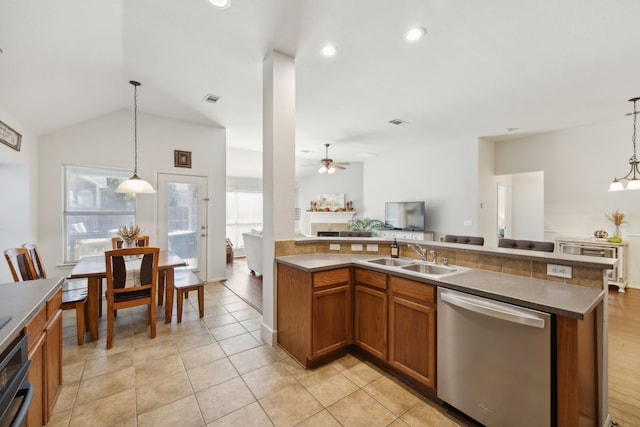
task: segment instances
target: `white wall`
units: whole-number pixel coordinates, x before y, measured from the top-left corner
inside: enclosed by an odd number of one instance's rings
[[[19,121],[0,105],[0,120],[17,132],[22,135],[20,152],[4,144],[0,144],[0,213],[0,250],[3,251],[8,248],[21,246],[23,243],[36,241],[37,234],[38,180],[37,145],[37,138],[30,130],[22,125]],[[3,260],[0,269],[0,283],[12,282],[13,280],[7,263]]]
[[[39,227],[38,243],[45,261],[45,268],[49,276],[67,274],[69,266],[61,267],[63,244],[63,179],[62,168],[63,164],[133,169],[134,147],[133,140],[132,111],[123,110],[41,137],[38,142],[40,194],[38,215]],[[226,136],[224,129],[192,124],[138,113],[138,175],[156,185],[158,172],[208,176],[209,201],[208,214],[209,227],[208,248],[208,280],[218,280],[225,277],[226,159]],[[151,236],[151,243],[157,242],[157,208],[155,195],[137,195],[137,221],[143,231]],[[174,167],[173,149],[192,151],[192,169]]]
[[[296,227],[306,234],[310,234],[311,231],[309,222],[306,212],[310,206],[310,201],[317,200],[317,195],[323,193],[343,193],[345,196],[345,201],[353,201],[353,205],[356,212],[356,216],[362,218],[365,206],[363,192],[363,171],[364,167],[362,162],[353,162],[343,170],[338,170],[332,175],[315,173],[311,175],[299,178],[297,182],[297,206],[301,210],[300,221],[296,221]]]
[[[633,253],[640,250],[640,192],[628,192],[608,193],[608,187],[613,178],[625,175],[628,171],[628,160],[632,152],[632,123],[630,118],[596,124],[527,137],[520,140],[496,143],[496,174],[507,174],[537,171],[544,171],[544,202],[545,240],[553,240],[558,237],[571,237],[592,238],[594,231],[601,228],[611,233],[614,227],[605,219],[605,214],[618,208],[628,217],[628,223],[622,226],[623,239],[630,243],[630,285],[636,287],[640,286],[640,263],[634,261]]]
[[[426,228],[436,233],[436,239],[446,234],[477,235],[478,225],[478,147],[477,138],[469,138],[464,140],[454,141],[443,141],[438,145],[426,147],[390,156],[370,159],[365,162],[363,197],[365,208],[363,215],[377,219],[384,220],[385,201],[426,201]],[[471,220],[471,226],[464,226],[464,220]]]

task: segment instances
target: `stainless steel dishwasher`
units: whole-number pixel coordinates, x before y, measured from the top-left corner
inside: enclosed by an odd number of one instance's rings
[[[552,420],[551,318],[549,314],[438,287],[437,324],[437,394],[439,398],[472,418],[489,427],[537,427],[553,425]]]

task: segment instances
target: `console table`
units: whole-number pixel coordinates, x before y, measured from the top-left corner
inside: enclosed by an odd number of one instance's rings
[[[628,242],[616,243],[612,243],[605,240],[593,240],[566,238],[556,239],[556,244],[557,252],[568,254],[590,256],[611,258],[618,259],[618,263],[613,269],[608,271],[609,281],[609,285],[617,286],[619,292],[624,292],[627,285],[628,275]]]

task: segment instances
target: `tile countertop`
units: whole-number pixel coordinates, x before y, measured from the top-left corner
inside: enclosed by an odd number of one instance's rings
[[[51,278],[14,283],[0,284],[0,316],[5,316],[9,315],[13,318],[0,329],[0,354],[6,349],[21,332],[31,318],[55,293],[62,285],[64,278]]]
[[[431,284],[532,309],[576,319],[582,319],[596,307],[605,297],[604,290],[566,284],[552,281],[471,269],[455,274],[438,278],[429,278],[413,272],[407,272],[396,267],[390,267],[367,263],[367,259],[381,258],[381,255],[319,254],[308,254],[278,257],[277,262],[310,272],[353,266],[365,267],[369,269]]]

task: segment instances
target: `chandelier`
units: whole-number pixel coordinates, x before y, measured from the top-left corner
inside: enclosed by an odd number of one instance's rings
[[[637,159],[636,154],[636,128],[637,114],[636,103],[640,98],[638,97],[628,100],[633,103],[633,134],[632,138],[633,148],[633,153],[629,160],[630,170],[624,177],[618,178],[614,178],[613,182],[610,184],[609,191],[613,191],[636,190],[640,189],[640,171],[638,166],[640,163]],[[622,181],[627,180],[626,188],[624,187]]]
[[[118,193],[156,193],[156,191],[150,183],[138,177],[137,172],[137,87],[141,85],[141,83],[134,81],[130,81],[129,83],[134,86],[134,150],[135,154],[134,161],[134,171],[132,177],[122,182],[115,190]]]

